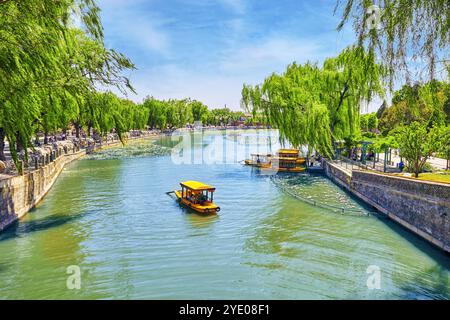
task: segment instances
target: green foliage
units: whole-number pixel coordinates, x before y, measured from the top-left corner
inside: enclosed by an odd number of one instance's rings
[[[167,119],[166,114],[166,107],[165,102],[157,100],[152,97],[148,97],[143,103],[143,106],[147,108],[149,111],[148,126],[152,129],[158,128],[162,130],[166,128]]]
[[[376,131],[378,128],[378,119],[375,112],[367,115],[368,117],[368,130],[372,132]]]
[[[428,131],[426,126],[417,122],[412,122],[410,125],[401,127],[397,133],[396,138],[400,151],[400,155],[407,160],[407,167],[414,173],[417,178],[422,171],[427,160],[433,153],[439,149],[440,129],[438,126]]]
[[[208,123],[214,125],[228,125],[232,118],[232,113],[230,109],[226,108],[220,108],[218,109],[212,109],[209,114]]]
[[[375,140],[373,141],[372,148],[375,152],[380,153],[382,153],[389,148],[397,148],[398,146],[397,140],[395,136],[391,135],[386,137],[381,136],[377,136]]]
[[[373,112],[374,113],[364,114],[360,115],[360,128],[362,132],[375,132],[378,128],[378,122],[377,113]]]
[[[100,117],[97,108],[106,108],[95,96],[96,88],[114,86],[123,91],[132,88],[127,78],[121,75],[122,71],[134,67],[130,60],[121,54],[106,48],[103,43],[103,31],[99,16],[99,10],[93,0],[70,0],[48,1],[44,6],[42,0],[29,0],[25,1],[9,0],[0,2],[0,129],[9,142],[11,153],[17,167],[18,161],[18,151],[25,150],[25,157],[33,135],[38,131],[43,131],[46,135],[50,132],[67,128],[71,122],[78,128],[82,126],[104,128],[108,127],[107,123],[113,121],[105,114]],[[72,18],[76,15],[82,23],[82,30],[73,28]],[[123,126],[119,126],[115,129],[120,131]],[[115,124],[121,122],[117,117]]]
[[[432,81],[425,84],[405,85],[399,90],[394,93],[392,100],[393,105],[384,111],[379,121],[379,125],[382,133],[387,134],[397,126],[408,125],[414,121],[425,124],[430,128],[434,126],[441,126],[447,123],[450,118],[450,110],[446,110],[446,105],[450,100],[450,84],[447,82]]]
[[[382,116],[387,107],[386,99],[385,101],[384,99],[382,104],[378,109],[376,113],[377,118],[380,119]]]
[[[364,115],[361,115],[360,118],[360,127],[361,131],[366,132],[368,131],[368,117]]]
[[[450,159],[450,125],[446,125],[448,126],[442,126],[435,129],[436,131],[437,129],[436,136],[436,151],[440,157],[441,157],[448,160]]]
[[[148,111],[148,126],[153,129],[159,129],[161,130],[186,127],[186,125],[195,123],[193,121],[200,121],[205,125],[212,125],[216,126],[223,125],[230,125],[239,121],[244,115],[244,113],[240,111],[232,111],[227,108],[216,109],[208,110],[208,107],[199,101],[187,99],[179,100],[172,99],[168,100],[158,100],[152,97],[147,97],[141,106],[145,107]]]
[[[266,116],[262,113],[261,112],[254,114],[252,113],[250,117],[248,114],[245,117],[245,122],[244,120],[245,125],[250,126],[258,125],[262,125],[264,126],[268,124],[268,120]]]
[[[124,132],[132,130],[145,128],[149,114],[148,109],[129,100],[119,98],[114,94],[110,92],[102,93],[92,92],[86,103],[88,112],[84,113],[83,121],[88,129],[92,128],[98,133],[104,135],[114,130],[121,136]]]
[[[150,128],[164,130],[167,128],[171,129],[183,127],[193,122],[194,118],[190,102],[188,99],[180,100],[175,100],[173,99],[165,101],[161,101],[153,98],[154,97],[147,97],[142,105],[148,110],[148,118],[147,122]]]
[[[380,57],[380,60],[385,62],[389,69],[392,84],[394,77],[398,79],[400,74],[409,79],[415,62],[425,61],[427,68],[421,70],[427,70],[430,78],[434,77],[436,72],[450,70],[450,65],[448,59],[448,45],[450,41],[450,2],[446,0],[434,0],[430,1],[418,0],[381,0],[377,1],[359,0],[337,0],[336,11],[341,11],[342,19],[338,26],[338,30],[342,29],[349,20],[353,20],[353,26],[358,35],[358,44],[372,50],[376,50]],[[369,7],[375,4],[381,7],[379,25],[373,28],[368,27],[368,22],[374,18],[368,12]],[[410,62],[411,57],[414,63]]]
[[[370,141],[376,138],[377,136],[378,135],[372,132],[363,132],[362,135],[362,139],[365,140]]]
[[[202,103],[194,100],[190,104],[192,112],[193,120],[196,121],[200,121],[203,123],[207,123],[208,116],[209,110],[208,112],[208,107]]]

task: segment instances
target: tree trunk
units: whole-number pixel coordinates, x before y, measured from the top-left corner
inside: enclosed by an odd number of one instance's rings
[[[343,89],[340,93],[340,96],[338,104],[334,113],[335,117],[332,122],[331,125],[331,132],[334,133],[334,129],[338,121],[337,120],[337,114],[343,104],[345,98],[345,94],[346,94],[349,88],[348,84],[346,82]]]
[[[44,135],[44,143],[45,145],[48,144],[48,130],[45,130]]]
[[[420,163],[419,165],[420,159],[419,161],[415,163],[414,168],[415,168],[414,173],[415,177],[417,178],[419,177],[420,169]]]
[[[5,132],[3,128],[0,128],[0,161],[6,161],[6,157],[4,153],[5,143],[4,141],[5,137]]]
[[[75,123],[76,134],[76,138],[80,138],[80,127],[78,123]]]
[[[23,149],[23,145],[22,140],[19,134],[20,133],[16,133],[16,150],[18,153],[22,151]]]

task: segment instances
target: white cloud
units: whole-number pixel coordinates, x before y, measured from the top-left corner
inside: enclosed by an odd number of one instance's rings
[[[309,60],[314,61],[320,60],[323,56],[321,45],[314,41],[308,40],[282,38],[274,36],[254,45],[247,45],[236,50],[232,50],[226,53],[221,63],[221,68],[227,72],[248,72],[249,70],[262,69],[266,70],[267,74],[274,71],[280,71],[285,68],[288,64],[295,61],[302,63]]]
[[[161,30],[157,24],[146,21],[136,21],[136,23],[131,26],[126,26],[126,32],[127,38],[145,49],[148,49],[161,54],[166,55],[170,54],[170,42],[169,37],[166,33]]]
[[[171,42],[169,34],[165,30],[166,25],[171,22],[169,19],[153,14],[154,15],[139,10],[139,5],[145,1],[135,1],[131,4],[125,1],[111,0],[102,0],[99,5],[102,9],[104,20],[107,20],[108,32],[113,35],[111,38],[112,40],[117,39],[120,43],[127,42],[144,51],[149,50],[154,53],[158,53],[162,55],[169,55],[171,47]]]
[[[223,107],[225,104],[234,109],[238,109],[240,100],[240,92],[243,82],[241,77],[237,76],[224,76],[217,73],[200,73],[195,70],[185,69],[177,65],[166,65],[142,70],[139,76],[134,78],[134,83],[138,93],[134,100],[140,101],[148,95],[161,99],[180,98],[190,98],[199,100],[206,104],[212,108]]]

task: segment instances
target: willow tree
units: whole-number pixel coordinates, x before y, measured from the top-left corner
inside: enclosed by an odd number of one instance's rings
[[[49,134],[61,130],[66,131],[71,120],[75,115],[75,103],[71,96],[64,90],[59,90],[56,88],[44,88],[39,90],[40,96],[40,105],[38,117],[36,117],[34,121],[35,125],[34,130],[37,138],[39,132],[43,132],[44,136],[44,144],[48,143]]]
[[[305,145],[331,157],[333,141],[354,135],[359,132],[359,122],[360,106],[363,101],[370,101],[374,95],[383,95],[382,81],[386,71],[375,60],[373,52],[367,53],[359,47],[346,48],[338,57],[326,59],[321,68],[316,64],[308,63],[301,65],[294,63],[288,66],[285,72],[281,75],[273,74],[264,80],[263,84],[252,87],[245,84],[242,91],[242,100],[244,107],[254,113],[261,111],[267,119],[269,124],[279,129],[280,139],[283,143],[288,140],[294,147]]]
[[[195,100],[190,103],[190,107],[192,111],[193,119],[195,121],[201,121],[202,123],[206,123],[208,118],[208,107],[201,102]]]
[[[175,119],[174,126],[180,128],[186,126],[186,125],[191,123],[194,121],[191,107],[189,99],[185,99],[181,100],[172,100],[169,102],[173,105],[175,114]]]
[[[104,111],[105,101],[97,98],[96,91],[105,87],[113,86],[118,88],[125,93],[127,89],[134,91],[128,79],[120,74],[127,69],[133,69],[134,66],[131,61],[121,54],[113,50],[105,48],[102,42],[94,40],[79,30],[73,29],[70,33],[70,40],[67,51],[68,55],[65,63],[66,77],[72,79],[70,84],[66,84],[66,88],[75,99],[77,103],[76,114],[72,122],[76,129],[77,138],[79,135],[79,131],[81,127],[86,126],[89,133],[94,126],[100,113]],[[117,106],[119,105],[110,98],[108,102]]]
[[[166,113],[166,106],[165,102],[156,99],[152,97],[148,97],[143,101],[143,106],[148,109],[148,120],[147,125],[152,129],[156,129],[165,130],[167,122]]]
[[[103,44],[103,31],[98,14],[99,10],[93,0],[68,0],[50,1],[44,5],[41,0],[29,0],[25,1],[9,0],[0,2],[0,159],[3,159],[4,138],[8,139],[12,156],[19,171],[17,149],[25,149],[24,158],[32,136],[38,130],[48,131],[66,127],[71,118],[86,106],[86,97],[99,86],[114,86],[131,88],[127,78],[121,77],[121,72],[125,69],[133,67],[132,63],[122,55],[112,50],[107,50]],[[74,15],[78,16],[82,29],[74,30],[72,20]]]
[[[50,99],[43,89],[48,88],[60,88],[65,82],[61,76],[63,72],[60,57],[69,27],[71,23],[71,18],[74,14],[78,15],[85,31],[92,38],[99,42],[104,34],[98,16],[98,8],[92,0],[69,0],[51,1],[43,5],[41,0],[31,0],[25,1],[9,0],[0,2],[0,147],[0,156],[4,161],[3,148],[4,137],[8,139],[12,155],[17,164],[17,146],[25,149],[28,145],[36,123],[42,112],[42,103],[46,100]]]
[[[149,111],[146,107],[141,104],[135,104],[133,101],[125,99],[120,99],[121,105],[120,109],[124,125],[127,131],[132,130],[137,130],[146,128],[149,115]]]
[[[208,116],[208,120],[207,120],[209,124],[218,125],[226,125],[232,120],[233,114],[233,113],[229,108],[225,107],[225,108],[212,109],[209,114]]]
[[[358,44],[377,52],[380,58],[385,61],[390,71],[391,83],[395,75],[402,74],[408,79],[411,75],[411,71],[418,68],[432,78],[440,71],[448,72],[450,65],[449,47],[450,41],[450,2],[446,0],[432,0],[428,1],[420,0],[380,0],[376,1],[368,0],[338,0],[335,11],[343,14],[337,30],[341,30],[351,19],[355,31],[358,36]]]
[[[450,123],[449,125],[440,127],[439,137],[437,147],[437,151],[441,156],[442,158],[446,159],[446,170],[450,170]]]

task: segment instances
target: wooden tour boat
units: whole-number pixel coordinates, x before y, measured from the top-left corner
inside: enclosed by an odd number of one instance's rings
[[[272,155],[270,154],[251,154],[251,159],[247,159],[244,161],[246,165],[249,165],[257,167],[271,167],[271,159]]]
[[[267,171],[280,172],[301,172],[305,171],[305,158],[299,156],[299,150],[295,149],[279,149],[275,156],[268,154],[252,154],[252,159],[245,160],[245,164],[260,168]]]

